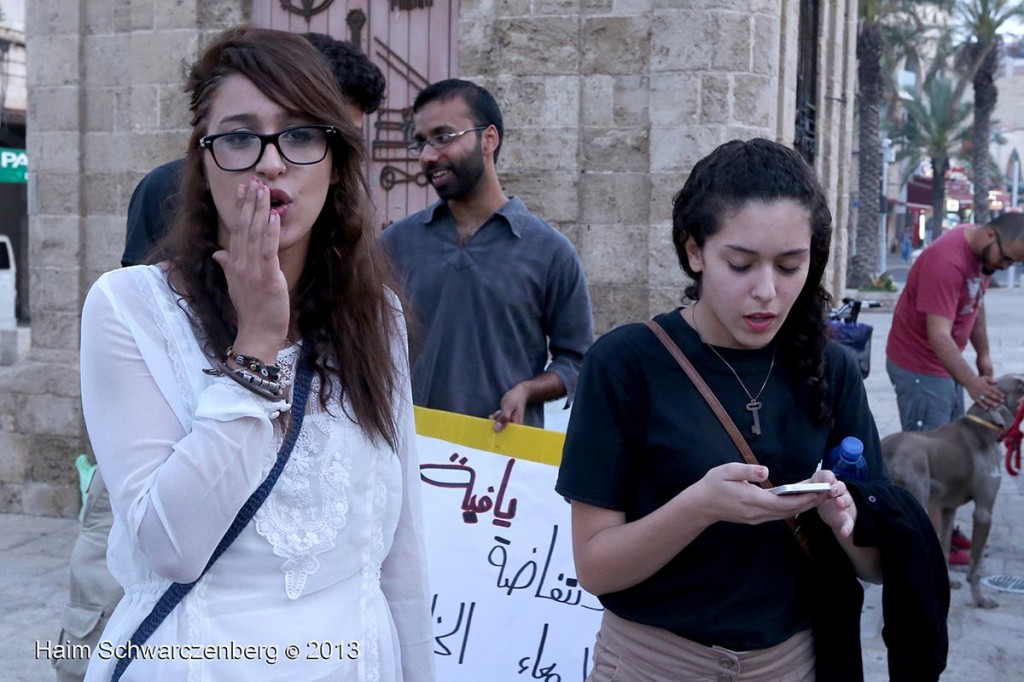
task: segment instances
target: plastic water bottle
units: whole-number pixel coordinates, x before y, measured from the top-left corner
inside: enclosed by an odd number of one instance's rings
[[[852,436],[843,439],[840,444],[834,447],[829,454],[832,471],[839,477],[864,481],[869,477],[868,466],[863,454],[864,446],[860,439]]]

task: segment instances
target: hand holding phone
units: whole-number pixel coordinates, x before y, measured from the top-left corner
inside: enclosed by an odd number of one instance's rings
[[[811,493],[822,493],[831,491],[831,484],[826,482],[802,482],[778,486],[768,490],[777,495],[785,495]]]

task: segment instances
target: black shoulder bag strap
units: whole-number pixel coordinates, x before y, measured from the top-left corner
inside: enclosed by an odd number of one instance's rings
[[[134,657],[135,647],[144,644],[171,612],[200,580],[215,562],[229,547],[249,522],[268,496],[283,470],[296,443],[303,421],[313,373],[312,342],[307,339],[303,343],[292,391],[291,422],[274,464],[267,477],[242,506],[231,525],[216,548],[199,578],[191,583],[172,583],[158,600],[149,614],[130,637],[125,657],[118,660],[110,682],[118,682]]]

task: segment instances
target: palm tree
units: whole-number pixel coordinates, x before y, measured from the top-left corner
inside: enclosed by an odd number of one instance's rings
[[[929,159],[933,168],[932,191],[933,228],[937,234],[944,212],[945,194],[945,175],[951,157],[962,148],[970,129],[971,107],[961,99],[962,89],[940,73],[933,76],[926,85],[924,94],[907,90],[910,99],[904,102],[907,118],[902,138],[897,143],[901,148],[900,157],[911,160],[907,167],[912,171],[924,159]]]
[[[880,211],[882,148],[880,134],[880,107],[884,99],[887,79],[883,70],[883,59],[888,45],[899,39],[892,29],[908,23],[920,24],[917,11],[924,5],[944,7],[949,5],[950,0],[860,0],[856,49],[858,64],[858,134],[859,138],[858,173],[858,191],[859,205],[855,239],[855,253],[851,258],[847,282],[855,287],[870,281],[880,268],[878,260],[879,249],[878,218]]]
[[[957,0],[956,17],[962,28],[970,36],[965,46],[970,78],[973,86],[974,104],[974,121],[971,137],[971,164],[974,187],[975,222],[984,223],[988,221],[988,192],[990,188],[990,158],[991,118],[997,102],[998,92],[995,80],[999,62],[999,49],[1002,42],[997,31],[1012,18],[1024,17],[1024,4],[1019,0]]]

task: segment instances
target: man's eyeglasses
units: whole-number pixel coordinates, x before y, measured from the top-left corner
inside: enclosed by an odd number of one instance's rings
[[[216,165],[222,170],[230,172],[249,170],[258,164],[268,144],[273,144],[285,161],[297,165],[310,165],[318,163],[326,157],[329,136],[337,133],[337,129],[328,125],[303,125],[290,127],[273,134],[260,134],[249,132],[230,132],[207,135],[199,139],[199,147],[209,150]]]
[[[993,228],[993,233],[995,236],[995,241],[999,252],[1000,258],[998,262],[999,266],[1008,267],[1013,265],[1016,261],[1007,255],[1002,246],[1001,239],[998,231]]]
[[[486,125],[459,131],[442,133],[426,140],[412,142],[407,147],[410,154],[415,157],[419,157],[427,145],[436,150],[441,150],[451,145],[458,138],[470,132],[485,130],[488,126]]]

